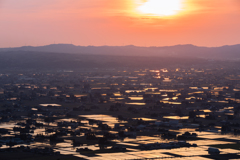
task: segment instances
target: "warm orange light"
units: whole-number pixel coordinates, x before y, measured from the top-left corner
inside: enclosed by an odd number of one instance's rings
[[[140,5],[137,9],[139,12],[145,14],[153,16],[170,16],[178,14],[179,12],[183,10],[183,4],[182,0],[148,0],[145,2],[141,2],[139,3]]]

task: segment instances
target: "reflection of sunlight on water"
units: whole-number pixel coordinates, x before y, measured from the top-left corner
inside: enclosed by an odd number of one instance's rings
[[[165,98],[161,100],[166,101],[170,100],[170,98],[169,98]]]
[[[182,116],[184,117],[176,116],[163,116],[163,118],[170,119],[178,120],[183,119],[189,119],[189,116]]]
[[[83,147],[82,148],[87,147],[92,150],[98,150],[100,148],[98,146],[92,145],[87,145],[89,146],[85,146]],[[80,148],[82,147],[80,147],[78,147]]]
[[[184,99],[187,100],[196,99],[196,97],[192,97],[194,96],[186,98]]]
[[[177,132],[179,131],[183,133],[186,132],[196,132],[194,128],[182,128],[178,130],[171,130]]]
[[[84,94],[80,95],[73,95],[78,98],[82,97],[87,96],[87,94]]]
[[[214,128],[222,129],[221,128],[223,127],[219,126],[214,126]]]
[[[197,117],[204,118],[206,117],[205,113],[204,115],[197,115]]]
[[[233,116],[235,114],[233,113],[225,113],[225,115],[229,115]]]
[[[177,100],[179,98],[177,97],[172,97],[172,100]]]
[[[153,90],[158,90],[158,88],[154,87],[156,88],[144,88],[144,90],[149,91],[147,90],[155,91]]]
[[[10,123],[12,122],[8,123],[2,123],[0,124],[0,128],[8,129],[12,129],[15,125],[16,127],[15,123]]]
[[[178,105],[182,103],[180,102],[172,102],[166,101],[162,100],[164,101],[161,100],[160,102],[171,104],[175,104]]]
[[[62,118],[64,119],[59,119],[54,122],[60,122],[67,121],[65,122],[77,121],[75,118]]]
[[[161,93],[159,92],[149,92],[149,91],[144,94],[151,94],[156,95]]]
[[[126,99],[124,98],[110,98],[110,101],[121,100]]]
[[[195,89],[198,89],[198,87],[188,87],[193,90]]]
[[[137,93],[146,91],[144,90],[127,90],[124,92],[128,93],[132,93],[136,92]]]
[[[147,86],[152,86],[152,83],[140,83],[140,85]],[[156,87],[156,89],[157,89],[157,88]]]
[[[176,100],[179,98],[177,97],[173,97],[171,98],[166,98],[162,99],[163,101]]]
[[[144,121],[157,121],[157,119],[153,119],[149,118],[140,117],[138,118],[132,118],[135,119],[142,119]]]
[[[84,117],[84,118],[97,120],[107,122],[112,124],[117,123],[119,123],[117,119],[114,117],[107,115],[103,115],[99,114],[101,115],[82,115],[79,117]]]
[[[114,93],[114,96],[122,96],[122,94],[120,93]]]
[[[178,90],[171,90],[163,89],[158,90],[161,92],[178,92]]]
[[[230,103],[227,101],[218,101],[216,102],[223,103]]]
[[[70,147],[68,148],[72,148],[71,142],[69,143],[58,143],[57,142],[56,147],[66,148]]]
[[[157,70],[148,70],[151,72],[155,73],[159,73],[161,71]]]
[[[203,110],[199,110],[204,112],[207,113],[213,112],[211,110],[207,109]]]
[[[143,105],[146,105],[146,103],[127,103],[127,102],[124,104],[133,105],[141,105],[139,106]]]
[[[33,134],[30,134],[36,136],[38,134],[46,135],[45,128],[40,128],[42,129],[35,129]]]
[[[230,110],[228,109],[234,109],[234,107],[224,107],[224,109],[228,110],[226,109]]]
[[[60,154],[67,155],[75,155],[73,156],[80,154],[78,153],[74,150],[70,148],[60,148],[58,149],[53,149],[56,151],[60,152]]]
[[[143,97],[127,97],[130,98],[132,100],[143,100]]]

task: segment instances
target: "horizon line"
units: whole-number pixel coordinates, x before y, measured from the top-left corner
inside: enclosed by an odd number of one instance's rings
[[[55,45],[70,45],[78,47],[125,47],[129,46],[138,47],[146,48],[157,47],[166,47],[183,46],[188,46],[186,45],[191,46],[199,47],[212,48],[217,48],[227,46],[231,46],[240,45],[240,43],[238,44],[227,45],[226,43],[226,45],[214,46],[211,47],[207,46],[203,46],[191,44],[180,44],[164,46],[140,46],[131,44],[127,45],[77,45],[69,43],[53,43],[51,44],[41,45],[37,46],[31,45],[27,45],[12,47],[1,47],[0,49],[6,49],[28,47],[41,47]]]

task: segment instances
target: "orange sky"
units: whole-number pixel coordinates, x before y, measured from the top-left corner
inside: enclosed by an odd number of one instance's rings
[[[0,47],[14,47],[28,45],[37,46],[55,43],[70,43],[83,46],[94,45],[98,46],[103,45],[119,45],[154,46],[166,46],[180,44],[192,44],[200,46],[220,46],[225,45],[240,44],[240,0],[182,0],[183,7],[181,12],[174,16],[167,17],[151,16],[137,12],[137,6],[149,0],[0,0]]]

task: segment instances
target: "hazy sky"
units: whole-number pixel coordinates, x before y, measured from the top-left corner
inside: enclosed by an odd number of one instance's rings
[[[37,46],[55,43],[69,43],[86,46],[89,45],[126,45],[149,46],[166,46],[180,44],[192,44],[200,46],[220,46],[225,45],[240,44],[240,0],[0,0],[0,47],[14,47],[28,45]],[[164,13],[169,13],[174,8],[174,14],[170,16],[164,16]],[[177,3],[181,3],[180,8],[176,9]],[[170,1],[172,3],[164,4],[164,1]],[[138,9],[145,7],[145,10]]]

